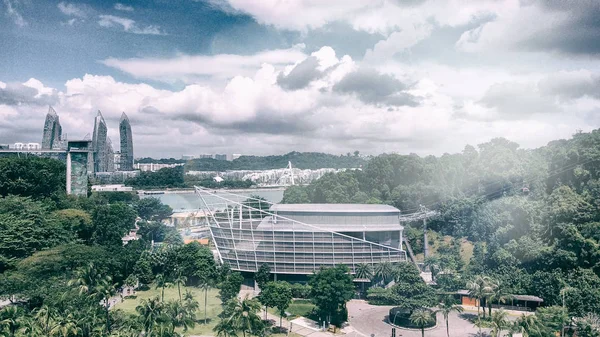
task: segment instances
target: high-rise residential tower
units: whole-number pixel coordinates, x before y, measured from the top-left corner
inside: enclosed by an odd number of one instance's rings
[[[60,146],[60,142],[62,135],[62,128],[60,124],[59,117],[54,109],[50,106],[47,114],[43,130],[42,149],[51,149],[56,148]]]
[[[98,113],[95,119],[93,135],[92,140],[94,155],[94,172],[105,172],[109,171],[108,164],[108,156],[109,148],[108,150],[107,132],[107,128],[106,123],[100,111]]]
[[[133,153],[133,149],[132,132],[130,123],[127,116],[123,111],[120,121],[119,125],[120,137],[120,171],[133,171],[134,157]]]

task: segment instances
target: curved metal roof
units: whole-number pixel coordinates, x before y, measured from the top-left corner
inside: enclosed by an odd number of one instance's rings
[[[323,213],[395,213],[400,214],[400,210],[392,206],[380,204],[275,204],[270,207],[270,212],[297,212],[316,213],[314,212]]]

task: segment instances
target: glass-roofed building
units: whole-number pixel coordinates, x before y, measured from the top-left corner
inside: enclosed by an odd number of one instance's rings
[[[402,247],[403,227],[400,222],[400,211],[392,206],[367,204],[273,204],[266,213],[250,208],[245,210],[245,206],[239,203],[237,207],[230,207],[220,212],[214,212],[213,221],[209,221],[209,227],[221,261],[230,263],[232,269],[247,272],[256,272],[263,263],[267,263],[274,274],[286,274],[307,275],[322,266],[330,267],[339,264],[346,264],[353,273],[357,264],[375,264],[386,261],[399,262],[406,260],[406,253]]]

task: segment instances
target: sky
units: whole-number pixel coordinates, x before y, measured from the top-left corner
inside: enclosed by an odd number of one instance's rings
[[[364,154],[392,153],[430,155],[460,152],[467,144],[476,145],[498,137],[508,138],[526,148],[535,148],[580,131],[590,131],[600,126],[600,18],[600,1],[592,0],[241,0],[155,0],[109,1],[0,0],[0,143],[41,142],[44,120],[49,104],[58,112],[63,130],[71,140],[92,133],[94,117],[99,109],[105,117],[114,146],[118,149],[118,122],[122,112],[126,112],[132,124],[135,157],[179,157],[184,154],[232,153],[265,155],[310,151],[343,154],[357,150]]]

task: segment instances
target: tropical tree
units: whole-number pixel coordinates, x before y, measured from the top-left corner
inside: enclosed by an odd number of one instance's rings
[[[14,337],[16,332],[20,329],[24,313],[22,308],[18,306],[14,305],[10,305],[0,310],[0,326],[1,326],[8,330],[8,336]]]
[[[249,333],[259,330],[262,325],[262,321],[257,313],[261,310],[261,305],[256,299],[252,299],[247,296],[242,301],[235,297],[228,302],[226,311],[229,315],[229,319],[232,323],[234,328],[239,331],[241,330],[244,337]]]
[[[339,265],[332,268],[326,268],[322,267],[314,274],[310,276],[309,283],[311,290],[310,297],[322,317],[327,318],[326,321],[339,325],[347,319],[346,310],[346,302],[353,298],[354,294],[354,289],[353,278],[349,273],[348,267],[344,265]]]
[[[478,316],[480,316],[480,310],[482,307],[482,300],[488,296],[491,292],[490,281],[489,277],[479,275],[472,281],[467,284],[467,287],[469,292],[469,296],[478,300]],[[485,319],[485,309],[483,312]]]
[[[435,320],[432,316],[430,311],[424,308],[413,311],[409,318],[412,324],[418,326],[421,330],[422,337],[424,337],[424,327],[430,324]]]
[[[544,335],[540,326],[540,322],[535,315],[525,315],[523,314],[515,321],[511,328],[511,332],[521,333],[525,337],[535,337]]]
[[[204,324],[207,324],[207,305],[208,291],[215,285],[215,281],[214,277],[217,276],[213,273],[214,274],[208,274],[204,272],[199,272],[195,274],[199,279],[199,284],[202,289],[203,289],[204,293]]]
[[[155,280],[156,282],[156,289],[161,289],[161,301],[164,302],[164,292],[165,288],[171,287],[172,283],[168,281],[168,280],[164,273],[162,273],[157,275]]]
[[[254,279],[258,285],[261,289],[268,283],[270,279],[270,275],[271,271],[270,267],[267,263],[263,263],[259,268],[257,272],[254,275]]]
[[[490,318],[492,314],[492,302],[504,303],[512,297],[508,292],[506,287],[499,281],[490,281],[489,286],[489,292],[487,298],[488,311]]]
[[[101,279],[97,286],[94,289],[94,294],[97,298],[101,298],[104,305],[105,312],[106,316],[106,330],[109,335],[110,333],[110,317],[109,313],[110,307],[110,299],[117,295],[116,285],[112,283],[112,279],[109,275],[105,278]]]
[[[456,303],[451,297],[448,297],[444,299],[444,301],[439,305],[439,309],[435,311],[437,312],[436,313],[440,312],[443,316],[446,324],[447,336],[448,337],[450,337],[449,332],[449,317],[450,313],[455,312],[460,313],[464,311],[463,307],[457,304]]]
[[[492,336],[495,337],[500,337],[501,335],[502,330],[508,328],[508,314],[506,311],[502,310],[498,310],[493,313],[491,317]]]
[[[364,292],[364,285],[366,283],[362,281],[367,280],[369,280],[370,281],[373,277],[373,272],[371,266],[371,265],[363,263],[356,265],[355,272],[355,278],[360,279],[362,280],[361,283],[361,290],[363,294]]]
[[[183,285],[184,287],[187,281],[187,277],[182,275],[181,273],[178,273],[177,277],[173,280],[173,283],[177,285],[179,298],[180,303],[182,301],[181,290],[181,286]]]
[[[62,315],[57,315],[55,320],[56,322],[54,326],[50,331],[50,336],[68,337],[72,335],[76,335],[80,332],[80,328],[77,325],[73,314],[67,311]]]
[[[156,323],[161,315],[162,311],[162,304],[158,297],[147,299],[141,299],[140,304],[136,307],[136,311],[139,315],[139,318],[142,324],[144,330],[147,335],[151,336]]]
[[[392,263],[387,261],[384,261],[379,263],[375,265],[374,270],[374,275],[384,283],[386,283],[394,277],[394,267]]]
[[[233,322],[228,318],[224,318],[226,319],[221,319],[213,329],[215,333],[216,331],[217,337],[237,337],[237,333],[236,329],[233,324]]]
[[[79,294],[89,294],[93,289],[98,281],[102,278],[94,264],[91,262],[86,266],[77,270],[76,270],[74,278],[68,281],[68,285],[77,287],[79,291]]]
[[[35,315],[34,316],[38,324],[41,328],[42,335],[48,336],[52,327],[51,325],[53,318],[55,314],[54,310],[47,305],[43,305],[35,311],[34,310]]]

